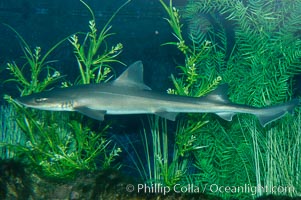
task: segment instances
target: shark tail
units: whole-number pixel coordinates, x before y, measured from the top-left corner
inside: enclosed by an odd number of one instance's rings
[[[293,114],[293,112],[295,108],[299,103],[299,99],[292,99],[292,100],[285,103],[267,107],[265,108],[252,108],[256,111],[251,111],[247,113],[253,114],[257,117],[261,125],[264,127],[268,124],[282,117],[287,113]],[[218,102],[223,104],[227,104],[231,103],[228,98],[227,96],[228,90],[228,85],[226,84],[222,84],[224,85],[221,85],[213,91],[204,97],[206,100],[211,101]],[[233,116],[237,113],[233,112],[230,112],[226,111],[224,112],[218,112],[214,113],[216,114],[223,119],[228,121],[232,121]]]
[[[255,114],[257,117],[261,125],[264,127],[268,124],[282,117],[287,113],[293,114],[294,109],[299,103],[299,99],[294,99],[290,101],[283,104],[277,105],[262,109],[263,112],[261,112],[257,114]]]

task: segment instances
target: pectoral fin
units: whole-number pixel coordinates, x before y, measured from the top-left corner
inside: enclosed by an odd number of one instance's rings
[[[74,110],[81,113],[82,114],[94,119],[102,121],[104,120],[104,116],[106,113],[106,111],[100,110],[94,110],[87,107],[76,107]]]
[[[228,121],[232,121],[233,115],[234,117],[235,113],[229,112],[217,112],[219,113],[214,113],[216,114],[223,119]]]

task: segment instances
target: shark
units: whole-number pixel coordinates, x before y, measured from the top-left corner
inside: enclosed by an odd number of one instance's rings
[[[228,84],[222,84],[215,89],[204,96],[198,97],[182,96],[156,92],[144,83],[143,76],[143,65],[141,61],[137,61],[131,65],[117,78],[113,81],[105,83],[80,85],[72,86],[64,88],[58,88],[17,98],[16,102],[24,106],[42,110],[57,111],[75,111],[94,119],[99,120],[104,120],[105,115],[151,114],[154,114],[169,120],[175,121],[178,113],[213,113],[225,120],[232,121],[233,116],[238,113],[243,113],[252,114],[256,116],[263,127],[272,122],[282,117],[287,113],[293,113],[294,108],[299,104],[299,99],[293,99],[285,103],[264,107],[255,107],[231,102],[228,97]]]

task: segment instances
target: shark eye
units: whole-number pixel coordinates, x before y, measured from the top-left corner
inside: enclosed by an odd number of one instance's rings
[[[36,103],[40,103],[44,102],[48,100],[48,98],[36,98],[35,101]]]

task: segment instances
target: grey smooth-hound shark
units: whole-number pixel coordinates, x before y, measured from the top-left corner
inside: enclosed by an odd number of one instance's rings
[[[103,120],[105,115],[142,114],[154,114],[174,121],[179,113],[213,113],[230,122],[236,113],[247,113],[256,115],[260,123],[263,127],[271,122],[280,118],[288,112],[292,113],[295,107],[299,102],[298,98],[285,103],[261,108],[237,104],[230,102],[227,96],[228,90],[228,86],[223,84],[213,91],[202,97],[192,97],[157,93],[151,90],[151,88],[144,84],[143,77],[143,66],[141,61],[137,61],[131,65],[115,80],[111,82],[99,84],[91,84],[74,86],[63,88],[55,89],[22,97],[16,99],[16,101],[24,106],[43,110],[58,111],[76,111],[94,119]]]

